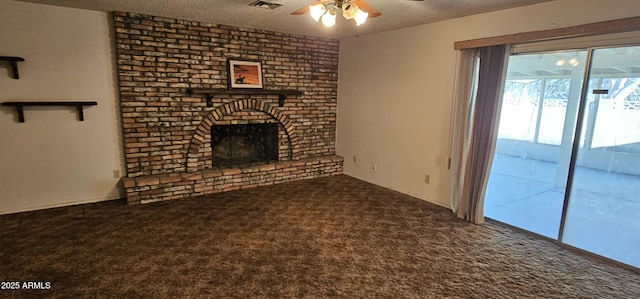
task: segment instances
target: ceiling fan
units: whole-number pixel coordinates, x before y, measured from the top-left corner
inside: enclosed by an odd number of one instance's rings
[[[341,11],[345,19],[353,19],[358,27],[368,19],[382,15],[377,9],[367,3],[363,0],[317,0],[304,7],[292,12],[291,15],[300,15],[305,13],[308,11],[313,19],[317,22],[321,20],[325,26],[330,27],[335,26],[335,19],[339,11]],[[409,0],[412,1],[424,1],[422,0]]]

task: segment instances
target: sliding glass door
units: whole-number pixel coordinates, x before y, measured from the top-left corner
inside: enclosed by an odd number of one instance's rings
[[[593,50],[589,73],[589,84],[586,89],[580,124],[580,134],[572,164],[572,171],[569,196],[561,242],[635,266],[640,268],[640,47],[622,47]]]
[[[485,215],[491,218],[636,267],[640,266],[640,47],[612,48],[540,53],[510,56],[508,66],[500,118],[497,144],[485,200]]]
[[[586,51],[517,55],[510,57],[508,66],[500,118],[498,137],[492,169],[485,199],[485,216],[552,238],[557,238],[561,219],[576,117],[580,100],[582,82],[586,63]]]

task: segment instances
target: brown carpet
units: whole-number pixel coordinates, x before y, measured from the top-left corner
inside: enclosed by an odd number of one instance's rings
[[[594,258],[562,248],[554,244],[496,224],[472,225],[455,218],[447,209],[345,176],[330,177],[238,191],[185,200],[134,206],[111,202],[0,216],[0,281],[50,282],[50,290],[0,290],[0,298],[64,297],[69,298],[191,298],[227,297],[238,298],[595,298],[640,298],[640,274]]]

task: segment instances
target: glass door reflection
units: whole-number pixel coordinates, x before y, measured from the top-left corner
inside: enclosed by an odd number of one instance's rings
[[[618,47],[620,48],[593,49],[588,77],[589,81],[585,96],[586,100],[580,125],[580,134],[573,164],[569,196],[561,241],[565,243],[636,267],[640,267],[640,47]]]

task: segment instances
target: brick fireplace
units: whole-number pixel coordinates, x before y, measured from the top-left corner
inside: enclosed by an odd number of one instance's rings
[[[335,146],[338,46],[338,40],[303,36],[128,13],[116,12],[114,16],[121,114],[127,175],[123,180],[128,203],[133,204],[175,199],[338,174],[342,173],[343,158],[335,155]],[[210,99],[211,105],[207,105],[204,96],[190,94],[187,89],[198,88],[223,89],[227,87],[227,59],[261,61],[264,86],[267,90],[289,89],[300,91],[301,95],[289,96],[280,107],[278,97],[266,94],[258,95],[216,95]],[[274,137],[264,145],[253,145],[257,138],[241,136],[242,130],[263,130],[257,127],[270,127],[259,132]],[[219,145],[236,147],[233,156],[246,155],[240,163],[222,162],[225,154]],[[250,155],[268,145],[272,149],[269,157],[257,159]]]

